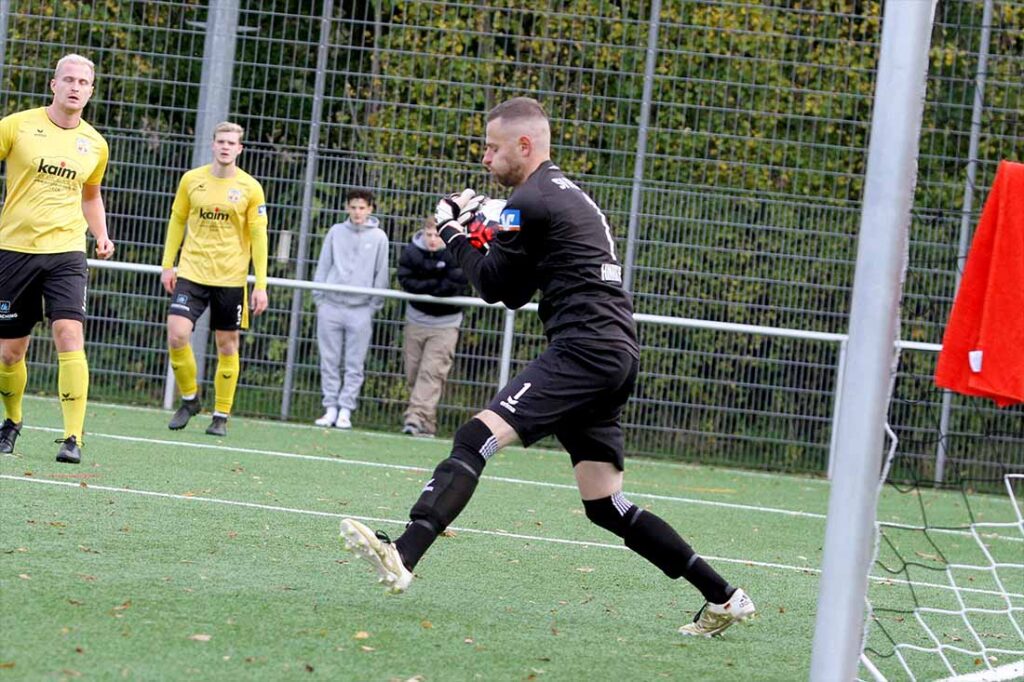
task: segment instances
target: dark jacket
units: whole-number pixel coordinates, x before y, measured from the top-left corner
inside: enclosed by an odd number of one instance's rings
[[[436,251],[428,251],[422,238],[422,233],[418,232],[402,251],[397,272],[399,283],[404,290],[410,293],[431,295],[441,297],[462,295],[468,292],[468,280],[450,252],[443,248]],[[455,314],[461,311],[462,307],[430,302],[409,301],[409,305],[426,315],[439,316]]]

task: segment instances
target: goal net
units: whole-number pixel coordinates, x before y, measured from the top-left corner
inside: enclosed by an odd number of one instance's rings
[[[897,375],[887,431],[891,445],[883,473],[878,508],[876,557],[869,578],[860,680],[1024,680],[1024,473],[1018,464],[1024,440],[1015,430],[1024,426],[1024,411],[990,409],[978,399],[958,397],[954,419],[941,420],[942,392],[930,385],[930,373]],[[960,440],[940,481],[935,482],[935,449],[940,439]],[[962,429],[954,434],[942,432],[941,423]],[[926,394],[915,399],[914,387]]]

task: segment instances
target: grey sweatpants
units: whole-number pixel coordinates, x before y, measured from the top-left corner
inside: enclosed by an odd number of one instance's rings
[[[351,307],[323,302],[318,307],[317,337],[319,346],[321,379],[324,406],[342,409],[355,410],[360,390],[364,380],[364,365],[372,335],[372,323],[373,309],[370,305]]]

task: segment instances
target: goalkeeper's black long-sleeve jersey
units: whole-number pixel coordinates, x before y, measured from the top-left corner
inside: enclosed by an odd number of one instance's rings
[[[622,286],[621,267],[615,255],[615,245],[607,219],[595,202],[550,161],[546,161],[522,184],[514,190],[501,214],[500,227],[486,254],[480,253],[463,238],[453,239],[448,247],[458,260],[470,282],[487,302],[501,301],[510,308],[518,308],[528,302],[536,290],[540,290],[539,312],[548,340],[585,340],[624,347],[635,356],[639,355],[631,298]]]

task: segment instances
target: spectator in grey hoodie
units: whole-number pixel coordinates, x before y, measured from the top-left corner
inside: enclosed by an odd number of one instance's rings
[[[317,336],[319,347],[324,413],[315,423],[321,426],[332,426],[343,429],[351,428],[351,419],[364,379],[364,365],[372,335],[372,317],[384,304],[383,297],[342,292],[314,291],[313,297],[317,307]],[[365,189],[351,189],[346,196],[347,221],[332,226],[324,239],[313,282],[384,289],[389,287],[390,279],[388,267],[389,240],[373,213],[375,206],[372,192]]]

